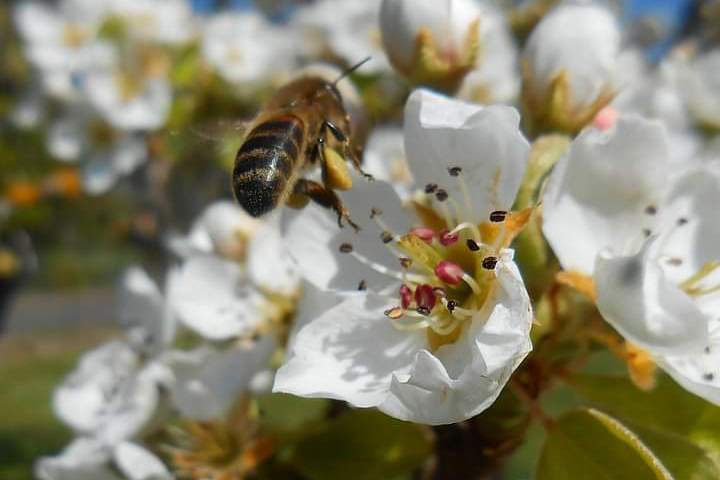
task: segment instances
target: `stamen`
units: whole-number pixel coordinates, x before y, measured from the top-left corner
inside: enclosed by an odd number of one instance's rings
[[[452,233],[446,229],[441,231],[438,235],[438,237],[440,244],[447,247],[455,243],[459,240],[459,234],[455,233]]]
[[[447,292],[441,287],[434,287],[433,290],[434,295],[439,298],[446,298],[447,296]]]
[[[359,291],[363,291],[367,290],[367,283],[364,279],[360,281],[358,285],[358,289]]]
[[[418,306],[416,310],[416,312],[424,316],[426,316],[430,315],[431,310],[426,307],[420,306]]]
[[[466,242],[467,246],[470,251],[476,252],[480,250],[480,247],[476,241],[472,239],[468,239]]]
[[[451,229],[450,234],[456,234],[463,230],[471,230],[473,237],[476,241],[476,242],[480,243],[482,238],[479,230],[477,226],[469,222],[464,222],[457,225],[452,231]]]
[[[494,270],[498,262],[498,261],[497,257],[491,256],[487,256],[489,257],[484,258],[482,262],[482,267],[485,269],[490,270]]]
[[[649,205],[645,208],[644,212],[649,215],[655,215],[657,212],[657,207],[654,205]]]
[[[449,196],[446,190],[439,188],[435,193],[435,197],[439,202],[443,202],[447,200]]]
[[[394,237],[392,233],[386,230],[384,230],[381,234],[381,239],[384,244],[387,244],[393,241]]]
[[[489,220],[494,223],[504,222],[507,216],[507,211],[497,210],[492,212],[491,212],[489,216]]]
[[[382,215],[383,211],[378,208],[374,207],[371,207],[370,218],[370,219],[374,219],[377,216]]]
[[[353,248],[352,244],[348,243],[342,243],[339,247],[339,251],[342,253],[351,253],[353,252]]]
[[[432,285],[427,284],[423,284],[416,287],[414,296],[419,312],[421,308],[428,311],[428,314],[433,309],[436,303],[437,299],[433,291]]]
[[[402,308],[398,306],[391,308],[384,311],[384,315],[389,318],[393,320],[399,319],[403,316],[404,312]]]
[[[435,236],[435,231],[429,228],[425,227],[417,227],[410,230],[409,234],[413,235],[419,238],[429,244],[430,244]]]
[[[401,257],[400,256],[399,261],[401,265],[404,269],[409,269],[412,265],[412,259],[405,257]]]
[[[678,226],[682,226],[688,223],[688,219],[683,217],[679,218],[678,218],[676,223],[677,223]]]
[[[466,275],[462,268],[457,264],[447,260],[443,260],[435,266],[434,272],[439,279],[444,282],[455,286],[461,283],[464,275]]]
[[[467,274],[463,274],[462,278],[471,288],[472,289],[474,294],[476,295],[480,295],[481,291],[480,287],[473,277]]]
[[[438,185],[434,183],[429,183],[425,186],[424,190],[426,194],[433,194],[438,189]]]
[[[459,176],[462,171],[462,168],[457,166],[453,166],[455,167],[450,167],[448,168],[448,172],[450,176],[455,177]]]
[[[408,309],[411,303],[412,299],[412,292],[408,286],[404,284],[402,284],[399,291],[402,309]]]
[[[349,252],[355,259],[364,264],[373,270],[379,273],[401,281],[410,281],[414,283],[428,283],[431,279],[426,276],[419,274],[404,273],[393,270],[379,263],[375,262],[356,252],[352,251]]]

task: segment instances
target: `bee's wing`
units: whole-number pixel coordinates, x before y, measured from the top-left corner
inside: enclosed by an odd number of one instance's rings
[[[215,155],[229,162],[234,156],[249,130],[252,119],[229,120],[225,119],[216,119],[199,122],[169,132],[171,140],[180,150],[186,153],[193,152],[194,155],[201,154],[207,154],[211,152]]]

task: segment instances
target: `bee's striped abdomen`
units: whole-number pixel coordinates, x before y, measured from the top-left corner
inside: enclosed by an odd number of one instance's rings
[[[281,115],[258,125],[250,132],[237,154],[233,174],[233,186],[235,197],[243,208],[251,215],[256,217],[268,212],[277,206],[283,194],[301,152],[304,126],[301,120],[293,115]]]

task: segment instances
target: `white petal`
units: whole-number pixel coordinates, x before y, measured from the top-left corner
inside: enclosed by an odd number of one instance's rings
[[[245,248],[245,242],[254,235],[262,223],[248,214],[235,203],[227,200],[219,200],[208,206],[194,223],[189,234],[189,241],[199,250],[209,253],[213,251],[218,254],[234,258],[240,257],[239,251]]]
[[[655,218],[645,213],[648,206],[657,206],[667,186],[667,177],[672,171],[665,132],[661,124],[634,116],[620,117],[614,130],[606,134],[593,129],[586,130],[573,141],[567,154],[559,161],[551,175],[543,199],[543,231],[564,269],[575,270],[588,274],[592,273],[596,256],[603,248],[610,248],[619,253],[635,251],[644,237],[643,229],[654,231]]]
[[[370,290],[379,291],[388,286],[397,283],[396,279],[375,271],[348,254],[339,252],[339,247],[344,243],[351,244],[355,252],[372,261],[399,272],[400,267],[397,257],[391,254],[381,239],[382,228],[370,218],[371,208],[377,208],[383,212],[378,216],[394,233],[401,234],[407,232],[410,226],[410,219],[402,209],[401,202],[392,186],[380,180],[370,181],[355,178],[353,188],[341,195],[353,220],[362,228],[358,233],[346,224],[344,228],[339,228],[336,215],[333,211],[311,204],[294,214],[289,213],[286,231],[286,243],[291,254],[297,262],[302,276],[319,288],[349,291],[357,290],[359,283],[364,279]]]
[[[476,223],[487,220],[487,215],[494,210],[508,210],[513,203],[527,165],[530,146],[519,130],[519,114],[514,108],[500,105],[485,107],[452,99],[424,90],[416,90],[410,95],[405,108],[405,149],[411,172],[418,186],[434,183],[445,189],[460,205],[464,205],[464,194],[459,185],[460,180],[465,182],[470,198],[471,218],[465,219]],[[462,173],[455,179],[448,174],[448,167],[462,167]]]
[[[251,334],[253,330],[262,319],[261,309],[265,301],[258,291],[251,285],[238,264],[210,256],[195,256],[187,260],[168,285],[168,302],[184,325],[206,338],[213,340],[222,340],[246,334]]]
[[[498,287],[488,301],[488,306],[476,316],[468,329],[464,331],[456,342],[442,347],[433,354],[423,349],[417,354],[409,377],[395,376],[389,397],[379,408],[385,412],[400,419],[433,425],[459,422],[475,416],[492,405],[513,372],[532,349],[529,334],[533,318],[529,297],[515,265],[511,261],[498,263]]]
[[[286,241],[281,237],[277,217],[274,217],[263,223],[250,242],[247,260],[248,275],[252,279],[253,283],[268,291],[286,295],[291,295],[297,292],[300,280],[298,270],[295,262],[288,250]]]
[[[158,457],[146,449],[137,444],[129,442],[121,442],[114,450],[113,455],[115,463],[123,474],[130,480],[169,480],[173,478],[167,468]]]
[[[34,468],[34,476],[40,480],[121,480],[119,476],[112,472],[108,465],[109,455],[106,449],[98,442],[92,439],[79,437],[71,442],[60,455],[53,457],[43,457],[36,462]]]
[[[170,361],[175,377],[173,392],[174,403],[184,417],[200,420],[206,420],[222,418],[241,394],[247,390],[256,374],[267,367],[269,359],[274,350],[274,342],[269,338],[264,338],[250,348],[237,347],[221,352],[206,347],[187,352],[173,352]]]
[[[720,406],[720,362],[720,345],[716,344],[707,349],[691,355],[661,357],[658,361],[659,365],[683,387],[690,392],[701,397],[710,402]]]
[[[273,391],[289,393],[306,397],[320,397],[340,399],[360,407],[368,407],[380,405],[387,395],[393,375],[403,375],[408,373],[416,352],[426,344],[424,331],[402,332],[393,327],[389,319],[382,314],[389,306],[388,301],[373,294],[357,294],[330,309],[301,329],[295,338],[288,360],[277,372]]]
[[[86,192],[91,195],[101,195],[107,193],[115,184],[119,177],[118,173],[114,167],[112,160],[108,155],[99,154],[92,157],[83,167],[82,175],[83,187]]]
[[[604,318],[626,338],[656,354],[679,354],[699,349],[706,345],[708,340],[708,327],[706,318],[690,297],[666,278],[665,274],[653,255],[653,241],[649,240],[637,254],[626,256],[612,256],[600,255],[596,261],[594,278],[598,296],[597,305]]]

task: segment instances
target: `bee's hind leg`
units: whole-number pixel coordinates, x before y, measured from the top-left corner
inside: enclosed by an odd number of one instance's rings
[[[333,137],[343,145],[343,156],[350,159],[355,169],[367,179],[371,180],[375,179],[372,175],[365,172],[362,168],[360,159],[357,153],[351,144],[350,140],[347,135],[345,135],[341,129],[331,122],[327,120],[323,123],[323,127],[328,129],[332,133]]]
[[[338,224],[342,229],[343,226],[343,219],[358,232],[361,228],[351,220],[349,213],[340,199],[334,191],[315,181],[304,179],[299,179],[296,183],[293,190],[293,195],[306,196],[316,203],[326,208],[331,208],[336,212]]]

